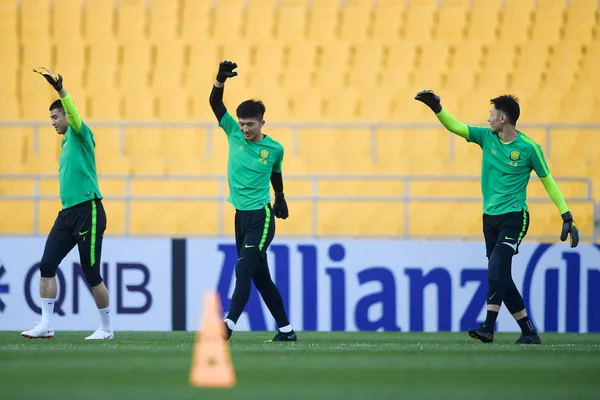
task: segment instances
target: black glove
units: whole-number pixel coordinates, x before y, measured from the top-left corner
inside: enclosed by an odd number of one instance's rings
[[[63,80],[62,76],[59,73],[58,76],[49,69],[44,67],[36,67],[33,71],[42,75],[54,89],[58,92],[63,88],[62,84]]]
[[[570,245],[572,249],[578,246],[579,240],[579,230],[577,226],[573,220],[571,213],[568,211],[561,215],[563,222],[562,231],[560,237],[561,241],[565,241],[570,233]]]
[[[436,114],[442,111],[442,105],[441,107],[440,97],[431,90],[424,90],[419,92],[418,92],[414,99],[422,102],[428,106]]]
[[[283,193],[278,193],[280,194],[275,193],[275,199],[273,207],[275,217],[279,218],[284,219],[288,218],[289,214],[287,204]]]
[[[219,65],[219,69],[217,75],[216,80],[221,83],[224,83],[227,78],[231,78],[237,76],[237,72],[232,71],[238,66],[235,62],[227,61],[222,61]]]

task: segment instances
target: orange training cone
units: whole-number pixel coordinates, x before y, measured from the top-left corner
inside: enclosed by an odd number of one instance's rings
[[[212,291],[204,294],[204,314],[202,324],[202,330],[197,332],[192,364],[190,375],[190,385],[198,387],[233,387],[236,383],[236,378],[231,359],[228,345],[224,338],[225,333],[224,328],[224,323],[222,319],[222,311],[218,293]]]

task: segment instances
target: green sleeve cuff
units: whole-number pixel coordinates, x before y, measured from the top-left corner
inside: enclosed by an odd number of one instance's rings
[[[557,207],[561,215],[568,211],[569,211],[567,205],[561,192],[553,177],[549,173],[546,177],[540,178],[547,192],[554,203]]]
[[[454,118],[449,112],[442,108],[442,111],[435,115],[438,119],[444,126],[447,130],[464,138],[467,139],[469,138],[469,133],[468,126]]]
[[[69,93],[65,97],[61,98],[61,101],[68,119],[70,126],[71,124],[78,134],[79,133],[82,125],[82,120],[74,103]]]

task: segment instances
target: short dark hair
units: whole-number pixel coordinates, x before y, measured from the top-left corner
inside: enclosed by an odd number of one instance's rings
[[[51,111],[57,109],[64,114],[65,114],[64,106],[63,105],[60,99],[59,100],[55,100],[51,105],[49,109],[49,111]]]
[[[236,109],[236,114],[238,118],[243,118],[247,119],[252,118],[262,121],[266,110],[265,105],[261,101],[251,100],[253,99],[242,102]]]
[[[511,125],[515,125],[520,115],[519,99],[512,95],[502,95],[497,97],[490,100],[491,104],[499,111],[503,112],[507,117],[508,121]]]

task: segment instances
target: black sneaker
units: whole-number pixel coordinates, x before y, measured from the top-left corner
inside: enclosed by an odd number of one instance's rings
[[[479,340],[485,343],[492,343],[494,338],[494,333],[488,331],[484,329],[485,325],[481,324],[483,325],[478,329],[472,329],[468,330],[468,333],[471,338]]]
[[[285,332],[278,331],[278,333],[274,336],[272,340],[266,341],[269,342],[283,342],[287,341],[289,342],[293,342],[297,341],[297,337],[296,333],[292,330],[291,332],[283,333]]]
[[[229,328],[226,322],[224,322],[225,330],[225,336],[224,338],[227,342],[229,340],[231,336],[233,331]]]
[[[514,343],[517,344],[541,344],[541,339],[538,334],[535,334],[531,335],[521,335],[521,337]]]

